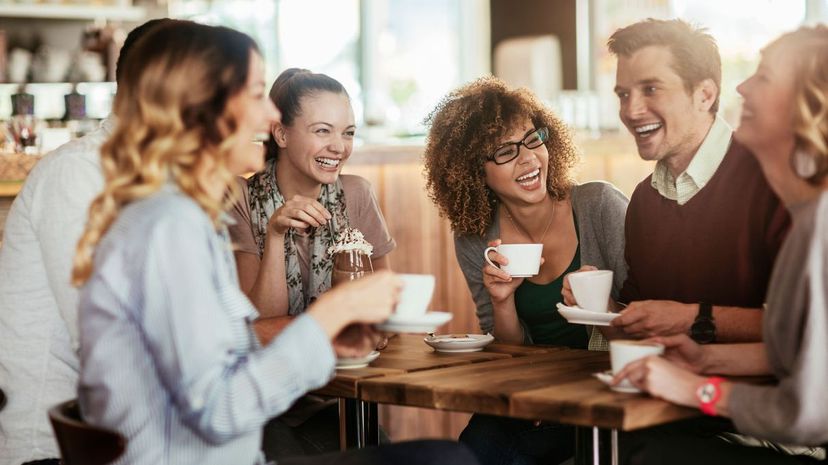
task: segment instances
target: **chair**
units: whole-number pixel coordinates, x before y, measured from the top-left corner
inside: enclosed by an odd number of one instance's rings
[[[73,399],[59,404],[51,408],[48,413],[60,449],[63,465],[104,465],[110,463],[122,455],[126,448],[127,439],[119,433],[90,425],[84,422],[81,417],[77,401]]]

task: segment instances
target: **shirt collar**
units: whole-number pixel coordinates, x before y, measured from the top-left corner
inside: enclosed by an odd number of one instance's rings
[[[721,117],[717,115],[707,135],[685,171],[676,178],[672,174],[664,161],[659,161],[656,165],[650,184],[663,196],[669,199],[678,201],[679,204],[683,204],[691,198],[708,183],[721,163],[729,148],[732,135],[732,128]]]
[[[108,136],[112,134],[117,123],[117,119],[114,114],[110,113],[100,124],[100,128],[107,133]]]

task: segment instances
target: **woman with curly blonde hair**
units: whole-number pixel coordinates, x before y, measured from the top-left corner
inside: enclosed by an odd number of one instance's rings
[[[242,32],[183,21],[170,21],[139,40],[127,60],[114,105],[117,126],[101,152],[106,185],[91,207],[88,225],[78,247],[72,279],[83,286],[80,293],[81,374],[78,387],[80,408],[87,423],[118,431],[127,438],[127,449],[118,464],[264,464],[260,446],[265,420],[285,411],[301,394],[327,384],[334,372],[336,356],[360,356],[371,350],[379,338],[370,325],[387,319],[396,303],[401,283],[391,272],[381,272],[326,293],[265,347],[260,347],[251,325],[259,313],[240,289],[226,223],[234,177],[263,167],[263,151],[251,143],[257,134],[279,121],[279,113],[265,93],[264,64],[253,40]],[[473,462],[467,451],[447,443],[413,443],[302,460],[302,464],[369,463],[433,463],[437,460]]]
[[[476,304],[480,328],[503,342],[549,344],[580,348],[606,346],[599,332],[585,326],[570,324],[558,313],[564,275],[578,270],[583,262],[614,271],[613,297],[626,277],[623,230],[627,199],[610,184],[602,182],[575,184],[570,172],[579,160],[567,127],[526,89],[512,89],[496,78],[483,78],[451,92],[429,116],[430,128],[424,158],[429,195],[450,222],[454,234],[457,258]],[[558,463],[572,454],[572,429],[550,424],[536,429],[530,422],[475,415],[459,439],[472,447],[482,464],[534,463]],[[484,249],[502,243],[543,243],[543,262],[538,274],[530,278],[516,278],[484,261]],[[498,264],[506,264],[506,257],[492,252],[489,257]]]
[[[776,261],[767,293],[762,343],[698,345],[685,335],[654,339],[668,347],[664,357],[653,357],[634,362],[617,374],[616,381],[627,379],[650,394],[686,406],[697,407],[710,416],[729,417],[738,432],[763,440],[789,445],[775,448],[748,447],[721,440],[695,422],[648,430],[621,439],[621,447],[629,463],[661,463],[668,455],[670,463],[740,464],[784,464],[823,463],[826,450],[816,447],[791,447],[828,445],[828,390],[824,389],[828,379],[828,26],[803,27],[774,41],[763,50],[758,70],[737,88],[743,99],[741,122],[734,136],[754,153],[771,187],[788,209],[794,222]],[[755,385],[722,378],[721,376],[772,375],[778,383]]]

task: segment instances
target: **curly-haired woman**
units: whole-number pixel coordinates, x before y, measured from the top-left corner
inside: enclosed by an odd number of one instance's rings
[[[429,195],[450,222],[454,234],[457,258],[476,304],[480,327],[504,342],[562,345],[574,348],[601,347],[604,342],[599,332],[585,326],[569,324],[558,312],[555,305],[563,300],[561,295],[563,276],[580,268],[583,261],[614,272],[613,297],[626,277],[623,230],[627,198],[610,184],[602,182],[575,184],[570,171],[579,159],[566,126],[526,89],[512,89],[496,78],[483,78],[451,92],[429,116],[430,130],[424,156]],[[573,429],[557,425],[535,426],[530,422],[475,415],[459,439],[472,447],[483,464],[538,462],[557,463],[572,453]],[[500,243],[543,243],[543,261],[538,274],[530,279],[514,278],[500,268],[485,263],[484,249]],[[506,258],[494,252],[489,257],[502,265]]]

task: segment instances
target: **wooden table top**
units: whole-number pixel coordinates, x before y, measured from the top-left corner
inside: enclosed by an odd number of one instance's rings
[[[359,382],[359,397],[367,401],[428,408],[481,413],[586,426],[628,430],[660,424],[700,415],[698,410],[678,406],[640,394],[615,393],[591,375],[609,368],[609,353],[580,350],[554,349],[543,353],[438,369],[366,379]]]
[[[400,334],[390,339],[387,347],[380,352],[380,356],[367,367],[355,369],[338,369],[335,377],[329,384],[315,392],[319,394],[339,397],[356,398],[358,393],[358,387],[361,382],[369,379],[478,363],[482,362],[536,354],[559,349],[537,346],[528,346],[493,343],[486,347],[483,351],[462,353],[445,353],[437,352],[423,341],[424,335],[408,334]]]

